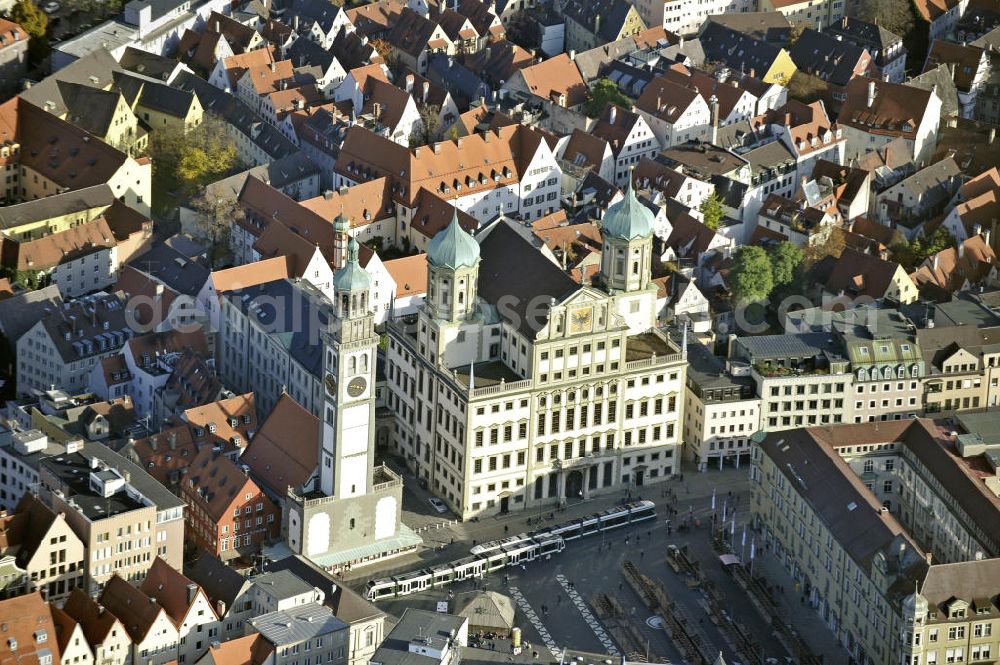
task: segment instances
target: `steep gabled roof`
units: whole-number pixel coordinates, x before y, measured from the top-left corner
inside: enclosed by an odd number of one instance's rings
[[[133,643],[142,643],[146,638],[150,629],[156,621],[165,611],[158,603],[136,587],[131,585],[116,573],[105,585],[99,601],[102,606],[120,620]]]
[[[284,497],[289,487],[299,487],[315,472],[318,462],[319,420],[295,401],[289,394],[283,393],[240,458],[241,462],[249,466],[254,478],[275,496]]]
[[[179,628],[187,616],[197,595],[189,596],[188,586],[195,583],[158,556],[152,563],[143,582],[139,587],[142,592],[151,598],[155,599],[164,610],[175,625]],[[214,616],[214,609],[209,610]]]
[[[504,299],[514,295],[515,304],[511,307],[500,308],[500,314],[525,335],[532,338],[547,322],[548,302],[551,298],[560,301],[579,289],[580,285],[540,252],[507,221],[502,218],[491,226],[480,243],[481,259],[478,282],[479,293],[486,301],[495,305]]]

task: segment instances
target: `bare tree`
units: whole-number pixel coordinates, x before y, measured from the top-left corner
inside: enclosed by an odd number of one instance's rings
[[[232,225],[237,223],[245,216],[236,198],[216,196],[207,188],[191,200],[189,204],[196,214],[192,221],[194,234],[203,238],[209,242],[209,267],[213,269],[226,263],[230,257],[231,252],[230,241]]]
[[[858,18],[869,22],[876,23],[884,28],[901,36],[905,37],[913,27],[914,23],[913,11],[910,0],[866,0],[857,4],[856,14]]]

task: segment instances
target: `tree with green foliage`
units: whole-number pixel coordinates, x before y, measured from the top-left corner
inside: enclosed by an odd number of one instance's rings
[[[703,223],[709,228],[713,230],[717,230],[724,216],[724,211],[721,199],[714,191],[710,196],[705,199],[699,207],[703,217]]]
[[[734,264],[730,271],[730,288],[736,301],[742,304],[766,299],[774,287],[774,277],[770,258],[765,250],[761,246],[742,246],[736,254]]]
[[[811,266],[828,256],[838,258],[846,247],[846,235],[843,229],[838,226],[831,226],[824,237],[818,234],[810,238],[810,242],[806,247],[804,253],[804,262],[805,266]]]
[[[510,42],[526,49],[535,49],[540,46],[539,31],[538,25],[536,22],[525,9],[520,9],[512,14],[506,26],[506,39]]]
[[[584,105],[584,112],[588,117],[597,118],[604,110],[608,104],[617,104],[624,107],[629,108],[632,102],[629,98],[622,93],[615,82],[606,78],[601,78],[590,88],[590,97]]]
[[[804,259],[804,254],[801,248],[791,242],[783,241],[772,247],[769,252],[769,257],[771,264],[773,281],[775,286],[786,286],[791,284],[797,276]]]
[[[37,64],[43,61],[49,54],[50,48],[47,36],[49,18],[32,0],[18,0],[9,13],[9,19],[20,25],[29,36],[29,57],[32,64]]]
[[[894,260],[901,264],[907,271],[914,270],[927,259],[937,253],[955,245],[955,239],[944,226],[939,226],[930,237],[919,236],[909,243],[905,239],[899,239],[891,248]]]
[[[225,124],[213,115],[206,114],[202,123],[197,127],[186,132],[169,128],[161,128],[154,131],[151,139],[154,168],[170,175],[186,196],[194,196],[201,188],[234,172],[240,165],[236,148],[227,135]]]

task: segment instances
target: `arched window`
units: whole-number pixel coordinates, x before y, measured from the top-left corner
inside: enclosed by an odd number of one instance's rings
[[[349,528],[353,530],[355,527],[355,518],[351,518],[349,521]]]
[[[361,372],[366,373],[368,370],[368,357],[367,353],[361,354]]]
[[[353,374],[357,373],[357,357],[351,356],[349,360],[349,374]]]
[[[865,381],[866,379],[866,373],[864,369],[863,368],[858,370],[857,375],[859,381]]]

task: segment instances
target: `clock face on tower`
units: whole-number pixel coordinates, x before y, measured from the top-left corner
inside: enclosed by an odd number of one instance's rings
[[[336,397],[336,377],[332,374],[328,373],[325,378],[325,385],[327,393],[332,397]]]
[[[365,378],[361,377],[356,377],[351,379],[347,386],[347,394],[351,397],[355,398],[360,396],[364,393],[367,386],[367,382]]]

